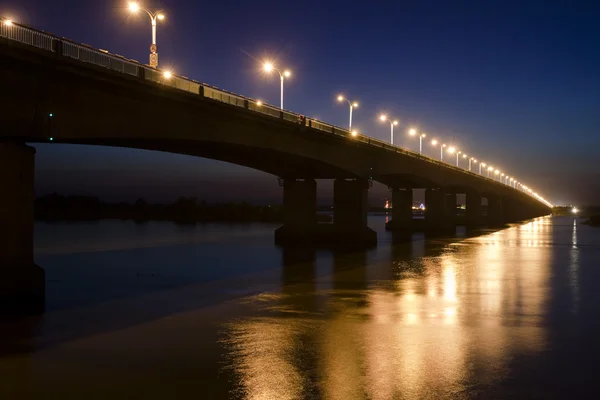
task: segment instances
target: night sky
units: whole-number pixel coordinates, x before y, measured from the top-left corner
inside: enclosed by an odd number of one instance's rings
[[[383,110],[401,121],[396,142],[418,150],[418,141],[405,135],[408,126],[416,125],[433,137],[440,138],[520,179],[556,204],[600,204],[600,168],[598,161],[600,142],[600,3],[589,1],[419,1],[360,2],[342,1],[221,1],[145,0],[147,8],[164,8],[167,19],[158,26],[158,45],[161,67],[169,66],[179,74],[276,105],[279,98],[278,77],[261,74],[258,60],[274,57],[279,67],[292,69],[293,77],[285,83],[285,104],[288,109],[341,126],[347,126],[348,109],[334,101],[340,91],[362,104],[354,116],[354,126],[370,135],[389,141],[389,125],[380,124],[376,117]],[[109,200],[131,200],[140,196],[163,202],[180,195],[193,195],[210,201],[247,200],[257,203],[282,201],[276,177],[238,166],[185,156],[126,149],[46,144],[37,146],[37,193],[93,194]],[[150,40],[150,22],[146,15],[130,16],[126,1],[17,0],[0,2],[0,13],[25,24],[147,63]],[[369,193],[375,203],[388,196],[387,189],[379,185]],[[332,184],[326,183],[321,200],[326,202]],[[440,156],[429,144],[425,149],[431,156]]]

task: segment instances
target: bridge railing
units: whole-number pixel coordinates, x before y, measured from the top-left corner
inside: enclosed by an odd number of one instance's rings
[[[300,123],[308,127],[335,135],[349,138],[368,145],[375,146],[411,157],[416,158],[496,183],[500,182],[475,173],[408,150],[362,134],[352,135],[350,131],[289,111],[252,99],[183,77],[172,74],[168,76],[162,71],[143,65],[136,61],[63,38],[58,37],[20,24],[12,23],[5,23],[6,19],[0,17],[0,36],[27,45],[59,54],[66,57],[128,75],[133,76],[195,94],[217,101],[290,122]]]
[[[68,57],[76,59],[82,62],[93,64],[99,66],[119,72],[135,76],[139,75],[139,65],[119,56],[110,55],[106,52],[63,40],[62,42],[62,55]]]
[[[12,23],[0,23],[0,36],[25,44],[49,51],[54,51],[53,43],[56,38],[52,35],[22,26],[16,24]]]

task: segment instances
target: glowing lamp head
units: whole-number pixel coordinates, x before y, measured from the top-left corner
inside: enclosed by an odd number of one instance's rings
[[[160,20],[164,20],[165,18],[164,14],[160,14],[156,17]]]
[[[456,151],[456,149],[455,148],[451,146],[451,147],[448,148],[448,152],[451,154],[455,153]]]
[[[438,144],[438,141],[434,139],[435,140],[432,140],[431,144],[434,145],[434,146]]]
[[[163,77],[166,79],[171,79],[172,77],[172,72],[170,71],[164,71],[163,73]]]
[[[338,95],[337,100],[340,102],[344,101],[344,97],[342,95]]]
[[[259,100],[256,102],[257,107],[258,106],[262,106],[263,102]]]
[[[356,130],[353,130],[351,133],[352,136],[355,137],[359,134],[358,133]]]
[[[291,76],[291,72],[289,70],[285,70],[287,71],[284,71],[283,75],[286,77],[290,77]]]
[[[352,102],[352,105],[354,108],[358,108],[359,107],[359,103],[358,102],[354,102],[353,104]]]
[[[424,132],[422,135],[421,133],[421,138],[425,138],[427,136]]]
[[[493,167],[491,165],[488,169],[488,171],[493,171]]]
[[[393,125],[398,125],[399,122],[396,120],[394,122],[393,120]]]
[[[381,121],[385,121],[387,120],[387,116],[385,114],[381,114],[383,115],[380,115],[380,119]]]
[[[573,214],[575,214],[579,213],[579,209],[575,207],[572,209]]]
[[[136,11],[137,13],[140,9],[140,7],[138,3],[136,2],[130,2],[128,6],[130,11],[135,13]]]
[[[467,155],[465,154],[463,154],[463,159],[466,159],[467,157]]]
[[[5,26],[9,27],[13,25],[13,21],[9,19],[5,19],[7,20],[3,20],[5,21],[3,22]]]
[[[495,175],[499,175],[500,171],[499,170],[495,170],[494,174],[495,172]]]
[[[409,131],[409,135],[413,136],[417,134],[417,130],[413,128],[412,127]]]
[[[268,73],[272,72],[274,68],[273,64],[270,62],[265,62],[263,66],[264,71]]]

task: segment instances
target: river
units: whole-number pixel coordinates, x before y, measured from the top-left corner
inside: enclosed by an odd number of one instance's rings
[[[47,311],[43,316],[0,321],[0,399],[48,398],[79,399],[159,398],[246,399],[350,399],[591,398],[600,396],[595,372],[600,353],[600,232],[571,217],[547,217],[499,230],[469,234],[459,229],[455,237],[429,238],[419,234],[399,239],[384,230],[385,216],[371,216],[368,224],[380,234],[377,249],[342,253],[325,250],[279,249],[273,243],[274,224],[180,226],[165,222],[116,222],[36,224],[35,261],[47,271]]]

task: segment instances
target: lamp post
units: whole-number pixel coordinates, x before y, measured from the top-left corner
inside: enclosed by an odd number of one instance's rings
[[[398,125],[398,121],[397,120],[393,120],[393,121],[386,116],[388,115],[383,114],[380,116],[380,120],[383,122],[389,121],[391,129],[390,143],[393,145],[393,136],[394,126]]]
[[[490,172],[494,170],[493,166],[489,166],[487,172],[487,177],[490,178]]]
[[[466,159],[467,159],[468,155],[463,153],[463,157],[461,158]],[[470,159],[469,162],[470,164]]]
[[[454,154],[456,152],[456,148],[452,146],[448,147],[448,150],[447,150],[449,154]],[[458,161],[458,157],[457,155],[457,159]]]
[[[348,102],[350,112],[349,113],[349,131],[352,131],[352,121],[353,109],[358,107],[359,106],[358,102],[352,102],[347,99],[342,95],[339,95],[337,98],[339,102],[343,102],[344,100],[347,104]]]
[[[129,8],[130,12],[135,13],[142,11],[146,12],[150,18],[151,22],[152,30],[152,42],[150,48],[149,65],[153,68],[158,68],[158,58],[156,38],[157,24],[157,20],[164,20],[165,16],[162,12],[164,10],[159,10],[154,12],[142,7],[136,2],[129,2]]]
[[[471,157],[470,159],[469,157],[469,171],[473,170],[472,169],[472,163],[476,163],[475,164],[478,162],[475,158]]]
[[[456,154],[456,167],[459,167],[459,156],[462,152],[461,151],[457,151]]]
[[[479,173],[481,176],[482,172],[482,167],[486,167],[488,165],[485,163],[480,163],[479,166]]]
[[[426,136],[426,134],[425,133],[421,133],[420,135],[419,133],[419,154],[422,155],[422,141]],[[417,130],[413,128],[412,127],[409,131],[409,135],[414,136],[418,134]]]
[[[265,62],[263,66],[264,71],[268,73],[275,71],[279,73],[280,77],[280,107],[283,111],[283,104],[284,82],[284,77],[287,77],[286,78],[291,76],[291,72],[288,70],[284,70],[283,73],[272,64],[274,63],[269,62]]]

